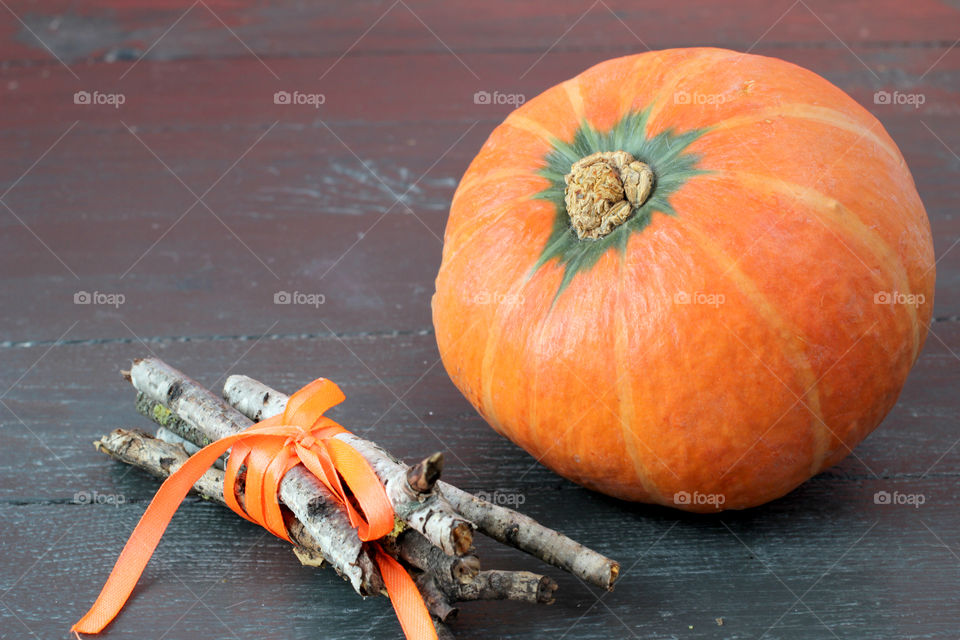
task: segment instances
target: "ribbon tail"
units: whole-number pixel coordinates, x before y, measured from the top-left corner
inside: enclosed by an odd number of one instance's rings
[[[123,549],[97,599],[91,608],[70,630],[75,634],[84,633],[97,634],[114,619],[129,597],[161,538],[168,524],[184,498],[196,482],[225,450],[245,435],[239,434],[221,439],[203,448],[187,460],[183,466],[165,480],[144,513]]]
[[[381,572],[391,602],[407,640],[437,640],[438,638],[433,622],[419,591],[410,575],[399,562],[378,548],[375,554],[375,560]]]

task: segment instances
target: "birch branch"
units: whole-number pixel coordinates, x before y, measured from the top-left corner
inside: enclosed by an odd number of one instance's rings
[[[620,571],[619,563],[600,554],[556,531],[548,528],[529,517],[507,508],[480,499],[467,492],[442,481],[437,481],[433,489],[435,494],[440,494],[455,511],[474,524],[479,531],[500,542],[512,546],[573,574],[585,581],[608,590],[612,589]],[[242,413],[257,421],[283,412],[289,397],[247,376],[234,375],[227,379],[224,389],[224,398]],[[395,465],[394,474],[401,475],[407,473],[402,464],[374,444],[364,455],[374,457],[384,455],[387,459],[382,465]]]
[[[419,570],[415,579],[433,616],[439,622],[452,621],[458,611],[450,602],[474,600],[509,600],[548,603],[553,601],[535,597],[535,586],[555,584],[548,578],[527,572],[495,571],[478,572],[479,563],[475,556],[450,557],[444,554],[417,532],[408,529],[392,541],[385,540],[383,547],[388,553]],[[181,444],[167,442],[139,431],[118,429],[95,441],[96,449],[124,463],[140,468],[161,479],[165,478],[180,468],[189,457],[188,449]],[[293,551],[304,566],[319,566],[323,565],[323,555],[318,543],[300,522],[287,511],[284,520],[294,544]],[[203,498],[225,506],[223,494],[224,471],[212,467],[198,479],[192,491]],[[245,498],[242,490],[238,492],[238,501],[243,507]],[[463,571],[461,564],[471,564],[473,572]]]
[[[462,583],[471,580],[480,570],[480,561],[476,555],[449,556],[445,554],[422,535],[411,529],[406,529],[397,536],[393,544],[396,550],[393,555],[399,557],[412,566],[422,571],[434,573]],[[182,447],[187,455],[193,455],[201,448],[175,432],[161,426],[157,431],[156,438],[164,442]],[[306,562],[303,564],[315,564]]]
[[[423,598],[425,604],[432,616],[442,623],[451,622],[455,620],[459,610],[451,604],[450,600],[443,592],[439,586],[434,576],[428,573],[423,573],[414,577],[414,581]]]
[[[95,449],[117,460],[144,470],[158,478],[164,479],[182,467],[190,455],[183,445],[164,441],[136,430],[117,429],[94,442]],[[294,551],[303,564],[320,567],[324,562],[319,543],[299,521],[288,516],[286,524],[294,545]],[[192,492],[205,499],[226,506],[223,493],[224,471],[212,467],[195,482]],[[238,495],[238,502],[242,507],[245,503],[245,496],[241,491]]]
[[[442,639],[452,637],[442,622],[456,617],[455,602],[498,599],[552,604],[557,583],[549,577],[523,571],[481,571],[479,560],[471,553],[473,525],[492,538],[525,551],[599,586],[611,589],[619,571],[619,564],[514,511],[482,500],[439,480],[443,465],[443,454],[435,453],[410,468],[372,441],[348,433],[335,436],[361,453],[383,483],[398,519],[409,525],[398,534],[380,539],[380,546],[409,569],[428,607]],[[124,448],[107,436],[97,445],[115,457],[160,475],[169,475],[193,451],[210,442],[244,430],[257,420],[281,413],[290,398],[250,378],[232,375],[223,391],[230,405],[162,361],[152,359],[137,360],[125,376],[138,391],[137,409],[160,425],[158,439],[142,434],[128,436]],[[364,596],[382,592],[383,581],[369,553],[348,521],[341,505],[314,476],[298,465],[284,477],[278,494],[289,510],[283,513],[298,557],[303,564],[318,565],[326,560]],[[223,471],[213,466],[194,487],[209,499],[223,501]],[[242,499],[244,479],[241,473],[234,490]]]
[[[568,572],[591,584],[612,591],[620,569],[620,564],[554,530],[548,528],[527,516],[508,508],[493,504],[445,482],[439,481],[436,486],[459,513],[470,519],[480,531],[499,542],[514,547]]]
[[[375,563],[363,545],[342,507],[317,478],[298,465],[285,475],[280,486],[280,499],[293,513],[315,540],[323,556],[340,575],[347,579],[360,595],[377,595],[383,590],[383,582]],[[145,398],[159,403],[176,415],[178,421],[167,420],[167,427],[185,427],[191,430],[193,437],[178,433],[192,441],[195,436],[203,444],[241,431],[253,424],[249,419],[182,373],[153,357],[135,361],[129,373],[130,382]]]
[[[378,445],[349,434],[335,436],[351,445],[367,459],[383,483],[397,518],[423,534],[433,543],[449,554],[463,555],[468,552],[472,544],[472,525],[453,510],[446,500],[432,491],[441,470],[443,461],[442,453],[435,453],[410,469],[398,462]],[[210,423],[221,418],[215,414],[211,417],[205,415],[188,420],[181,418],[178,411],[173,411],[154,395],[139,391],[136,402],[136,410],[163,427],[162,439],[172,439],[164,434],[174,435],[184,441],[207,445],[214,439],[208,434],[224,432]],[[225,468],[226,454],[215,463],[220,468]],[[130,372],[140,372],[141,364],[135,364]],[[197,414],[191,400],[187,407]],[[194,420],[201,420],[201,426],[194,424]],[[184,401],[178,400],[179,406],[184,407]]]
[[[480,561],[476,555],[448,556],[417,532],[408,529],[399,534],[394,543],[397,550],[396,555],[412,566],[422,571],[434,573],[446,582],[466,583],[473,579],[480,570]]]
[[[463,555],[472,545],[472,523],[452,507],[445,497],[434,489],[442,463],[442,454],[434,454],[411,469],[377,444],[350,433],[342,433],[334,437],[350,445],[366,459],[383,484],[397,517],[419,532],[447,554]],[[281,414],[289,398],[245,376],[231,376],[225,384],[223,396],[241,412],[256,421]]]
[[[525,571],[512,571],[490,570],[481,572],[470,582],[460,585],[456,592],[455,601],[488,600],[500,600],[504,599],[534,603],[550,604],[554,602],[554,593],[558,587],[557,583],[549,577]]]
[[[117,460],[144,470],[161,479],[165,478],[180,468],[190,456],[183,445],[167,442],[138,431],[117,429],[94,442],[96,449]],[[285,517],[287,529],[294,544],[293,552],[303,565],[321,567],[324,563],[324,558],[317,542],[300,522],[286,512]],[[226,506],[223,494],[224,471],[212,467],[194,484],[193,492],[203,498]],[[430,594],[436,605],[436,609],[430,609],[439,640],[453,640],[453,634],[443,622],[457,611],[450,606],[444,593]],[[241,491],[238,495],[238,502],[242,507],[245,503],[245,496]],[[200,448],[190,443],[195,449]]]

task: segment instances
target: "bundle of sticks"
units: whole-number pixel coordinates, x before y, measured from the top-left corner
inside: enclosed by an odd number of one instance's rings
[[[376,444],[348,432],[334,436],[352,446],[365,458],[383,484],[398,521],[394,533],[378,542],[409,571],[422,595],[441,638],[453,638],[448,625],[457,615],[456,603],[481,600],[510,600],[544,604],[553,603],[557,584],[552,578],[526,571],[482,570],[472,542],[476,530],[496,541],[520,549],[591,584],[611,590],[620,570],[618,563],[513,510],[478,498],[439,479],[443,465],[443,453],[435,453],[409,467]],[[136,409],[159,425],[155,436],[138,430],[117,429],[94,442],[99,451],[162,478],[178,470],[192,453],[213,441],[242,431],[257,421],[282,413],[289,397],[245,375],[229,376],[220,398],[158,358],[137,359],[123,375],[137,390]],[[315,566],[329,565],[362,596],[384,595],[384,582],[367,546],[360,540],[343,507],[317,478],[299,464],[286,474],[280,486],[279,497],[296,556],[303,564]],[[194,484],[194,492],[205,499],[224,504],[224,456]],[[236,491],[243,506],[243,474],[237,478]]]

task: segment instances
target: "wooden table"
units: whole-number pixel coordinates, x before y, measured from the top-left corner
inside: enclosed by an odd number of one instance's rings
[[[549,567],[561,586],[554,606],[465,604],[454,628],[460,638],[958,638],[960,572],[958,402],[960,331],[960,217],[956,215],[960,142],[960,6],[954,0],[661,3],[595,2],[354,2],[331,8],[314,3],[195,2],[99,3],[9,1],[1,11],[0,286],[0,438],[0,638],[62,638],[91,602],[158,483],[95,452],[90,441],[116,426],[145,426],[118,371],[132,358],[153,352],[215,389],[229,373],[246,372],[288,391],[321,374],[340,382],[349,400],[335,415],[346,425],[373,425],[374,438],[408,459],[439,448],[448,453],[448,478],[467,489],[517,492],[525,512],[624,563],[617,591],[603,594]],[[930,215],[939,260],[936,321],[899,403],[880,428],[845,461],[777,502],[745,512],[701,517],[604,498],[563,481],[487,428],[449,381],[439,363],[429,313],[448,202],[470,159],[511,106],[474,103],[477,90],[531,96],[598,61],[647,49],[707,44],[781,57],[821,73],[875,113],[903,150]],[[301,568],[284,544],[221,508],[191,499],[181,508],[128,606],[105,638],[396,638],[400,632],[387,599],[360,600],[332,572]],[[480,549],[488,567],[543,569],[528,557],[488,545]],[[323,305],[274,305],[279,291],[323,294]],[[874,103],[878,89],[924,96],[921,106]],[[878,490],[922,497],[919,507],[875,504]],[[281,104],[273,96],[284,92],[323,96],[323,104]],[[97,293],[99,304],[74,304],[78,292]]]

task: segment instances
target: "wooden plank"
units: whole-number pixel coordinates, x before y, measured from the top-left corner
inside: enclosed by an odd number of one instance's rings
[[[205,340],[185,342],[174,339],[142,345],[133,340],[128,343],[84,344],[3,349],[4,368],[0,374],[0,389],[11,388],[0,410],[4,447],[0,449],[0,470],[6,475],[22,473],[44,461],[52,472],[27,486],[17,483],[0,486],[0,499],[69,499],[76,490],[119,490],[109,462],[89,445],[97,436],[119,426],[152,426],[133,410],[133,390],[118,374],[133,358],[153,352],[214,390],[219,389],[228,373],[246,373],[288,392],[321,375],[340,383],[348,399],[333,415],[347,427],[366,434],[406,460],[416,460],[438,449],[449,452],[446,473],[454,484],[470,490],[509,490],[517,484],[533,496],[574,487],[539,465],[530,456],[490,430],[450,382],[440,362],[432,334],[389,337],[356,336],[339,339]],[[937,476],[954,485],[960,458],[960,447],[955,447],[958,410],[953,390],[960,381],[956,354],[960,354],[960,323],[937,323],[898,403],[883,425],[856,449],[856,454],[825,474],[825,482],[846,486],[881,477],[898,481]],[[791,497],[786,499],[800,505],[801,498]],[[63,482],[64,472],[73,480]]]
[[[60,65],[39,70],[32,67],[10,66],[1,70],[6,135],[18,138],[39,128],[58,136],[70,123],[80,120],[85,126],[119,128],[122,121],[138,127],[191,128],[203,125],[224,130],[250,124],[261,126],[277,121],[316,127],[322,122],[375,122],[500,121],[514,107],[510,104],[475,104],[474,95],[478,90],[522,95],[526,100],[606,59],[638,52],[635,48],[620,51],[554,52],[540,60],[525,77],[520,70],[537,59],[521,53],[476,53],[468,69],[447,53],[345,58],[321,80],[319,71],[338,60],[335,56],[311,59],[283,58],[270,64],[277,78],[250,56],[228,61],[204,59],[169,62],[144,62],[135,67],[96,63],[81,68],[78,80]],[[779,57],[821,74],[880,117],[957,115],[960,101],[957,79],[960,74],[960,49],[945,45],[931,48],[899,47],[858,52],[795,48],[773,48],[760,44],[752,53]],[[924,94],[925,101],[918,110],[911,105],[875,105],[874,92],[882,90]],[[79,90],[124,94],[123,105],[75,105],[73,95]],[[324,95],[322,106],[273,104],[276,91]]]
[[[679,516],[664,510],[629,506],[574,490],[528,496],[524,509],[537,517],[547,516],[576,538],[622,561],[625,569],[616,591],[602,596],[568,576],[546,568],[560,583],[557,604],[547,607],[477,603],[464,605],[455,629],[459,638],[575,637],[580,638],[638,637],[751,638],[831,637],[826,625],[839,637],[953,639],[958,621],[955,607],[942,606],[944,595],[955,591],[957,567],[953,554],[960,540],[954,524],[958,485],[937,479],[910,482],[870,481],[839,486],[825,479],[811,483],[797,499],[744,513],[710,517]],[[362,600],[328,570],[301,568],[283,544],[221,507],[190,501],[178,512],[127,608],[110,629],[110,638],[155,637],[170,629],[168,637],[260,637],[265,630],[291,638],[396,638],[399,630],[385,598]],[[0,550],[3,625],[10,637],[29,637],[23,625],[38,637],[61,637],[93,600],[125,540],[146,505],[128,500],[123,505],[1,504],[0,516],[7,525]],[[520,569],[538,566],[515,552],[483,548],[484,566]],[[135,471],[128,475],[114,462],[121,492],[148,494],[157,483]],[[874,504],[874,492],[893,490],[924,497],[922,507]]]
[[[20,0],[8,4],[22,22],[5,13],[0,36],[0,60],[53,62],[49,49],[66,62],[81,67],[90,59],[134,59],[146,51],[150,60],[170,60],[199,57],[232,57],[248,55],[248,48],[266,59],[326,55],[338,56],[348,50],[352,56],[393,55],[398,53],[453,50],[469,64],[473,53],[494,50],[527,51],[531,61],[546,50],[609,50],[626,48],[712,45],[747,48],[760,39],[773,44],[828,47],[837,50],[911,41],[916,43],[953,42],[956,38],[957,9],[945,3],[923,0],[908,4],[889,1],[835,3],[823,0],[765,2],[756,0],[729,5],[701,0],[684,4],[682,9],[670,4],[608,0],[602,3],[539,0],[518,5],[507,0],[489,1],[479,12],[474,4],[462,1],[359,2],[335,5],[282,2],[265,7],[252,2],[209,1],[186,11],[190,4],[162,0],[131,5],[113,1],[77,4],[62,0],[43,2]]]
[[[8,311],[0,321],[0,338],[7,341],[56,340],[74,319],[80,322],[69,339],[132,338],[131,330],[140,336],[257,334],[265,332],[326,332],[325,322],[338,331],[422,330],[431,327],[430,306],[448,205],[458,179],[486,133],[476,126],[436,167],[429,167],[467,128],[461,125],[446,124],[417,129],[418,143],[409,150],[378,157],[382,138],[401,133],[389,128],[342,131],[352,149],[383,174],[384,186],[325,131],[307,139],[299,130],[275,129],[204,199],[219,219],[199,204],[177,223],[195,199],[125,130],[109,136],[73,133],[11,193],[6,202],[29,226],[29,231],[6,210],[0,211],[0,270],[5,276],[0,302]],[[903,119],[905,148],[931,219],[939,262],[936,316],[947,317],[960,313],[960,224],[952,214],[958,190],[947,154],[914,119]],[[194,132],[142,134],[145,140],[199,196],[258,133],[248,130],[240,141],[235,133],[207,134],[200,145]],[[123,306],[74,306],[74,295],[81,291],[123,294]],[[323,294],[322,306],[274,305],[274,294],[281,291]],[[91,145],[105,144],[106,164],[88,161]],[[393,198],[429,170],[401,206]],[[77,278],[32,235],[36,234],[76,274]]]
[[[128,359],[152,351],[214,388],[227,373],[247,372],[288,391],[321,374],[340,382],[349,400],[332,415],[410,460],[437,448],[448,452],[447,478],[466,489],[509,494],[532,516],[623,562],[625,570],[617,591],[602,595],[517,553],[480,543],[486,567],[543,570],[561,583],[556,606],[465,604],[456,628],[458,637],[697,638],[954,638],[960,621],[956,608],[960,447],[956,444],[960,295],[960,224],[956,218],[960,48],[954,49],[958,7],[930,0],[833,3],[824,0],[650,5],[622,1],[489,3],[423,1],[300,5],[209,1],[182,15],[189,3],[76,3],[14,1],[0,19],[0,82],[5,120],[0,129],[0,190],[4,200],[69,267],[65,269],[11,213],[0,208],[0,363],[0,472],[6,480],[0,487],[0,637],[60,637],[92,601],[157,482],[95,453],[89,441],[115,426],[149,425],[133,411],[131,388],[117,376]],[[699,517],[604,498],[564,481],[489,429],[454,388],[438,363],[428,310],[447,205],[457,181],[488,133],[511,107],[474,104],[476,90],[533,95],[602,59],[652,48],[709,44],[747,49],[761,39],[754,52],[782,57],[823,74],[878,116],[901,147],[932,219],[938,263],[937,321],[898,403],[883,425],[846,460],[776,502],[745,512]],[[259,637],[396,638],[399,629],[386,599],[359,600],[332,572],[300,568],[284,545],[220,507],[189,500],[171,526],[154,562],[109,637]],[[230,229],[199,205],[164,237],[177,217],[276,121],[276,125],[205,198]],[[73,104],[74,91],[122,92],[127,102],[118,109]],[[275,306],[272,295],[280,290],[325,294],[323,306]],[[273,104],[279,90],[323,93],[321,108]],[[125,294],[123,306],[72,304],[80,290]],[[874,104],[877,90],[922,94],[922,107]],[[190,188],[184,187],[123,125],[127,123]],[[76,127],[21,180],[17,179],[76,121]],[[878,491],[915,504],[877,505]],[[387,207],[425,172],[402,206]],[[62,67],[29,28],[71,66]],[[143,61],[132,64],[181,16]]]
[[[56,339],[65,328],[50,324],[38,334],[36,318],[79,319],[78,338],[132,338],[120,319],[141,336],[255,334],[270,330],[295,333],[324,331],[314,308],[274,308],[271,297],[279,290],[324,293],[323,322],[336,317],[342,331],[422,330],[430,327],[429,302],[439,258],[446,208],[463,170],[503,113],[472,103],[473,79],[455,62],[434,54],[409,67],[396,62],[378,71],[387,91],[377,90],[361,59],[344,62],[335,83],[362,105],[352,111],[332,97],[318,121],[313,109],[274,111],[271,79],[254,60],[231,62],[238,71],[222,80],[223,63],[198,61],[173,66],[149,62],[128,80],[145,99],[128,103],[133,112],[85,108],[81,121],[21,181],[15,182],[79,116],[69,98],[75,81],[60,70],[44,81],[29,69],[7,69],[21,78],[0,149],[0,174],[13,189],[4,200],[31,229],[27,230],[9,211],[0,210],[0,269],[7,277],[0,304],[15,310],[0,320],[3,340]],[[954,82],[960,57],[947,55],[917,88],[930,98],[920,109],[872,104],[873,77],[853,56],[796,50],[792,54],[825,69],[880,117],[905,154],[933,223],[941,286],[937,294],[937,316],[960,315],[960,251],[951,250],[960,237],[954,210],[959,193],[955,179],[960,136],[951,124],[959,101]],[[891,78],[907,73],[913,80],[899,80],[904,90],[937,60],[934,51],[902,49],[892,64],[887,53],[867,60]],[[568,53],[546,58],[537,90],[579,68]],[[122,308],[72,306],[77,291],[123,293],[127,300]],[[174,221],[211,185],[263,134],[263,138],[204,199],[226,226],[199,204],[177,226]],[[509,56],[487,56],[484,69],[501,78],[488,86],[507,86],[506,70],[517,66]],[[290,60],[290,77],[306,78],[315,71],[312,61]],[[424,92],[405,89],[407,81],[424,88],[420,67],[437,70]],[[399,195],[415,184],[405,201],[379,220]],[[95,65],[89,72],[105,79],[110,65]],[[76,274],[77,278],[45,249],[34,233]],[[145,147],[122,123],[133,125]],[[164,162],[187,186],[166,170]],[[376,171],[382,183],[364,165]]]
[[[133,167],[117,161],[118,172],[107,185],[86,179],[78,169],[67,173],[76,189],[44,192],[43,182],[56,179],[56,161],[11,195],[8,203],[31,226],[29,231],[4,210],[0,250],[0,268],[7,278],[0,292],[0,303],[9,310],[0,321],[3,341],[56,340],[75,319],[79,323],[68,339],[130,339],[137,336],[216,335],[342,331],[417,331],[431,328],[430,301],[440,256],[446,206],[461,168],[475,149],[476,135],[450,152],[448,166],[435,168],[408,200],[413,213],[398,205],[384,215],[394,200],[353,157],[318,158],[314,168],[288,161],[284,144],[297,138],[293,132],[265,141],[227,183],[219,187],[205,200],[224,223],[199,204],[174,226],[193,199],[175,179],[158,169],[143,170],[153,158],[130,136],[114,138],[126,145]],[[960,312],[960,254],[955,245],[960,236],[960,223],[951,217],[956,185],[932,185],[918,177],[933,227],[938,263],[937,317],[950,317]],[[198,194],[228,160],[221,156],[181,173]],[[338,171],[345,181],[363,192],[364,202],[339,204],[339,186],[324,183],[321,173]],[[403,157],[409,168],[383,176],[397,193],[404,190],[399,175],[418,176],[429,167],[430,157]],[[280,291],[323,294],[321,305],[274,305],[274,295]],[[123,306],[73,304],[79,291],[123,294]],[[461,133],[456,127],[435,127],[435,135],[445,143]],[[77,279],[32,236],[35,232],[77,275]],[[917,153],[936,154],[936,147],[916,144]],[[129,181],[139,181],[137,192],[123,191]],[[287,166],[278,176],[270,175],[270,166]],[[940,164],[944,180],[951,172],[948,164]]]
[[[0,294],[6,304],[19,300],[23,311],[3,316],[3,339],[40,338],[29,318],[68,314],[84,322],[76,337],[129,337],[117,319],[121,317],[141,335],[225,333],[262,333],[279,319],[278,331],[317,332],[334,316],[354,330],[419,329],[429,327],[429,299],[439,259],[447,206],[460,172],[485,135],[477,129],[452,153],[456,166],[439,165],[412,186],[469,127],[459,124],[432,128],[432,137],[422,127],[413,135],[424,136],[412,147],[403,138],[384,147],[383,140],[409,132],[381,129],[376,133],[340,132],[379,179],[328,133],[314,132],[306,145],[303,131],[282,128],[271,133],[205,199],[216,216],[199,204],[175,225],[195,198],[126,130],[109,136],[81,132],[68,138],[7,199],[8,204],[78,276],[77,280],[8,212],[3,210],[0,267],[8,281]],[[262,132],[222,132],[199,142],[196,132],[143,134],[144,138],[197,195],[201,195]],[[121,292],[127,297],[122,308],[72,306],[75,291]],[[324,294],[323,307],[274,306],[274,293],[282,290]],[[405,202],[383,215],[408,188]],[[88,162],[91,147],[100,161]],[[109,173],[113,188],[102,184]]]

